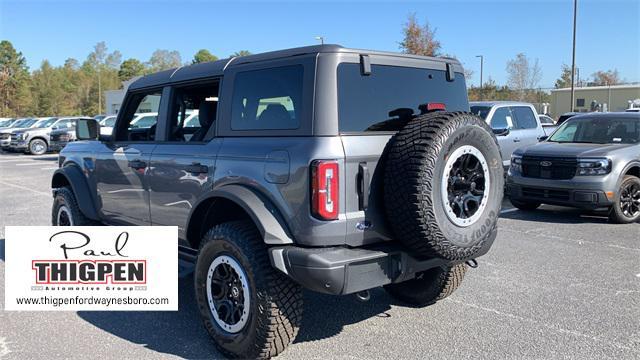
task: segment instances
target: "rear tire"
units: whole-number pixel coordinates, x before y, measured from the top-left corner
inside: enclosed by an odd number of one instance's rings
[[[453,265],[452,267],[446,266],[433,268],[416,275],[416,278],[403,282],[384,286],[384,289],[393,297],[403,302],[416,306],[423,306],[432,304],[449,296],[458,288],[462,281],[466,272],[466,263]]]
[[[263,242],[254,224],[249,221],[235,221],[214,226],[203,238],[195,269],[195,289],[199,310],[206,329],[215,342],[217,348],[225,355],[240,358],[269,358],[280,354],[295,338],[302,320],[303,301],[301,287],[271,266],[267,247]],[[220,270],[221,266],[231,267],[232,271]],[[226,317],[228,313],[238,313],[237,317]]]
[[[393,137],[385,155],[384,196],[387,218],[397,239],[419,255],[439,257],[452,260],[472,258],[489,242],[495,238],[497,231],[497,222],[502,202],[504,183],[502,161],[497,141],[488,125],[478,117],[464,112],[437,112],[419,116],[412,120]]]
[[[519,210],[526,211],[531,211],[535,210],[542,205],[538,202],[519,201],[519,200],[510,199],[510,201],[514,207],[518,208]]]
[[[610,211],[609,216],[610,221],[621,224],[626,224],[636,222],[640,219],[640,178],[630,175],[625,175],[621,184],[620,188],[617,192],[615,201]]]

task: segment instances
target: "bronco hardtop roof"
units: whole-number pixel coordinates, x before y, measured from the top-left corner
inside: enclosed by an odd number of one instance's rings
[[[453,58],[439,57],[431,57],[400,53],[345,48],[339,45],[329,44],[294,48],[249,55],[238,57],[233,57],[210,62],[195,64],[163,71],[145,76],[137,80],[130,85],[128,89],[133,90],[164,85],[203,78],[221,76],[228,67],[243,64],[311,54],[330,53],[344,53],[385,56],[410,59],[434,61],[441,63],[452,63],[456,72],[462,72],[462,67],[458,60]]]

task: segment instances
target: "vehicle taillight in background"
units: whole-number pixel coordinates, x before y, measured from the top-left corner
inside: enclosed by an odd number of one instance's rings
[[[312,195],[311,210],[313,215],[318,218],[324,220],[334,220],[338,218],[339,206],[339,186],[338,162],[334,160],[315,160],[311,166],[311,189]]]

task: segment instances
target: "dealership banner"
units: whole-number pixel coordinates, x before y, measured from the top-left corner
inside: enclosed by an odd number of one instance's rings
[[[5,230],[5,310],[75,311],[82,310],[153,310],[178,310],[178,227],[140,226],[77,226],[65,227],[43,226],[7,226]]]

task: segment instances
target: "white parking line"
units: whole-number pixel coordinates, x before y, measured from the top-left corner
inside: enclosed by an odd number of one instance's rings
[[[2,181],[0,181],[0,184],[16,188],[32,192],[33,193],[46,196],[49,197],[53,196],[52,195],[51,193],[39,191],[26,187],[15,184]]]
[[[516,208],[509,208],[511,209],[507,209],[501,210],[500,214],[504,214],[514,212],[519,210]]]
[[[54,167],[46,167],[40,169],[42,170],[51,170],[58,169],[58,167],[56,166]]]
[[[41,162],[34,161],[34,162],[25,163],[15,164],[15,166],[37,166],[35,165],[41,166],[44,164]]]
[[[0,163],[10,162],[21,161],[25,161],[30,159],[26,159],[23,157],[19,157],[21,158],[16,158],[10,159],[0,160]]]

